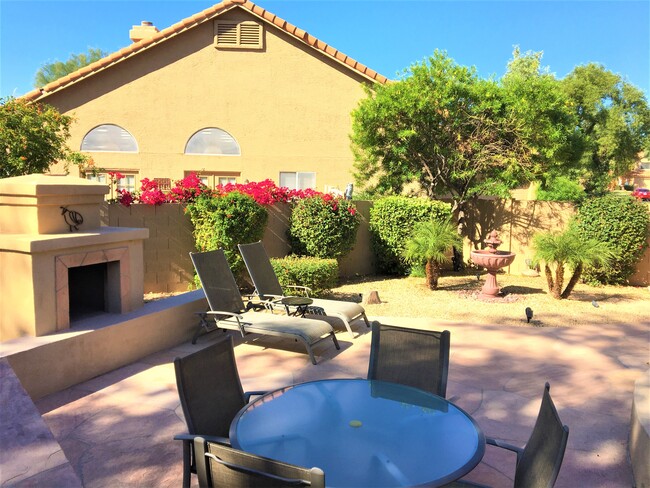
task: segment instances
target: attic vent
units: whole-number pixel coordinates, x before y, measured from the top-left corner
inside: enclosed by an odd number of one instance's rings
[[[236,48],[259,49],[263,49],[262,25],[252,21],[245,21],[241,22],[233,21],[215,21],[215,43],[216,47],[227,48]]]

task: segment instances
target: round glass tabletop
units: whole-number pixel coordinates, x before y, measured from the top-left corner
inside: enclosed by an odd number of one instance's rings
[[[382,486],[407,486],[429,483],[433,486],[440,486],[464,475],[480,462],[485,448],[485,436],[470,416],[447,400],[414,388],[387,382],[362,380],[323,380],[291,386],[268,393],[242,409],[232,422],[229,439],[234,447],[260,455],[305,467],[320,467],[325,473],[327,486],[337,487]]]

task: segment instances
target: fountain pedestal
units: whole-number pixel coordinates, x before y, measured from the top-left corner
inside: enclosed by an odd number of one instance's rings
[[[478,298],[502,298],[499,287],[497,283],[496,274],[499,269],[509,265],[513,262],[516,255],[513,253],[502,251],[498,251],[497,248],[501,243],[497,231],[492,231],[485,243],[489,248],[481,250],[475,250],[471,252],[471,259],[476,265],[486,268],[488,275]]]

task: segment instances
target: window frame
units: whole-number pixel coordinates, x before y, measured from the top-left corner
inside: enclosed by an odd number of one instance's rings
[[[310,189],[317,190],[317,173],[313,171],[279,171],[278,181],[280,186],[284,186],[290,189],[297,190],[303,190]],[[313,175],[313,186],[308,186],[301,189],[298,184],[300,180],[300,175]],[[282,185],[282,175],[290,175],[293,174],[295,178],[295,181],[293,186]]]
[[[139,153],[139,144],[133,135],[123,127],[117,124],[111,123],[104,123],[96,126],[89,130],[83,137],[80,144],[80,152],[107,153],[120,153],[135,154]],[[105,149],[88,148],[84,148],[87,138],[94,132],[106,127],[113,127],[118,129],[122,132],[121,136],[128,135],[135,148],[134,150]]]
[[[183,154],[187,156],[205,156],[212,157],[216,156],[223,157],[241,157],[241,146],[235,137],[227,131],[215,126],[210,126],[208,127],[204,127],[194,132],[187,140],[184,147]],[[237,154],[225,153],[218,153],[196,152],[188,152],[188,146],[206,130],[214,130],[219,131],[231,138],[236,147],[237,151]]]

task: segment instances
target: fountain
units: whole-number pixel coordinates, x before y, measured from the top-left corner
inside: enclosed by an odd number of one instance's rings
[[[477,265],[487,269],[488,275],[478,298],[502,298],[496,279],[496,272],[500,269],[511,264],[516,256],[514,253],[503,251],[498,251],[497,248],[501,243],[497,231],[493,231],[489,234],[489,238],[484,241],[488,248],[481,250],[475,250],[471,251],[471,259]]]

